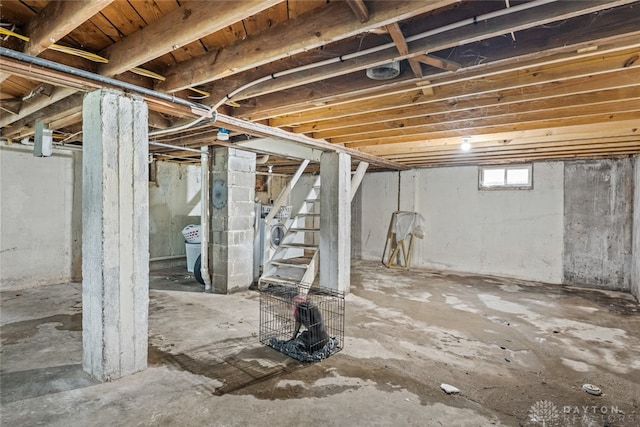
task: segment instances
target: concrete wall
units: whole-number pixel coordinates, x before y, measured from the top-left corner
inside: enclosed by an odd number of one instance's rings
[[[361,186],[356,197],[361,201],[359,224],[355,226],[354,236],[360,236],[360,242],[351,245],[361,248],[359,256],[364,259],[376,259],[381,260],[387,235],[391,214],[398,209],[398,184],[399,174],[395,172],[382,172],[380,173],[367,173],[362,181]],[[353,217],[353,222],[359,217]]]
[[[604,159],[595,161],[583,161],[567,162],[565,168],[565,237],[564,260],[564,283],[596,286],[605,288],[629,291],[631,262],[633,179],[633,164],[631,159]]]
[[[640,155],[635,156],[634,165],[634,187],[635,189],[633,197],[633,219],[632,242],[632,260],[630,286],[631,293],[634,294],[640,301]]]
[[[425,217],[426,237],[415,241],[412,265],[430,268],[504,276],[558,283],[562,280],[563,222],[563,164],[557,163],[535,163],[534,168],[534,190],[512,190],[478,191],[478,167],[458,167],[423,169],[403,172],[401,176],[400,209],[417,211]],[[398,173],[373,173],[366,176],[362,187],[361,252],[363,258],[380,259],[385,242],[391,214],[398,207]]]
[[[534,162],[534,190],[513,190],[479,191],[477,187],[478,167],[459,167],[419,169],[396,173],[371,173],[367,175],[352,207],[353,219],[353,256],[380,260],[391,214],[396,209],[420,212],[426,219],[426,238],[415,243],[412,265],[437,269],[505,276],[555,283],[575,284],[640,293],[640,160],[636,158],[561,162]],[[398,185],[401,189],[398,199]]]
[[[156,182],[149,185],[150,221],[150,258],[170,256],[185,255],[184,238],[180,231],[188,224],[200,224],[200,204],[201,170],[199,165],[187,165],[165,162],[156,162]]]
[[[48,158],[37,158],[32,156],[32,148],[14,144],[10,146],[0,146],[0,290],[15,289],[26,287],[81,280],[82,250],[82,211],[81,207],[82,179],[82,152],[56,149],[53,156]],[[181,256],[185,254],[184,240],[181,231],[187,224],[200,224],[200,165],[182,165],[165,162],[157,162],[157,179],[149,187],[150,209],[150,257]],[[186,260],[180,259],[175,261],[164,261],[165,266],[184,264]]]
[[[0,147],[0,290],[14,289],[81,279],[81,184],[78,176],[81,172],[81,152],[55,150],[53,157],[43,158],[33,157],[32,148],[15,145]]]

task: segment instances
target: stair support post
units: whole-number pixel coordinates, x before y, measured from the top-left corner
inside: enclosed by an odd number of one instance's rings
[[[320,172],[322,187],[320,195],[320,258],[319,262],[320,276],[320,286],[348,293],[350,285],[351,227],[351,156],[345,153],[329,152],[324,152],[321,159]]]

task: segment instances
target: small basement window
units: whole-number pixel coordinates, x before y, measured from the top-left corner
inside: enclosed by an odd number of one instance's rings
[[[533,189],[532,168],[531,164],[525,165],[495,166],[482,166],[479,170],[479,189],[483,190],[504,189]]]

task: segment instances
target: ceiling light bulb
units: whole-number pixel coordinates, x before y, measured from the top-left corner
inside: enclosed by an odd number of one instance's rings
[[[461,145],[460,148],[462,151],[469,151],[471,148],[471,144],[468,140],[464,140]]]

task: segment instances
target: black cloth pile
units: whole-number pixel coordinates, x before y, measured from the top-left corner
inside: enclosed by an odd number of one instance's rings
[[[273,337],[269,341],[268,345],[286,355],[302,362],[318,362],[330,356],[339,350],[339,341],[335,338],[330,337],[323,347],[311,353],[306,350],[306,347],[304,342],[298,338],[291,340],[279,340]]]

